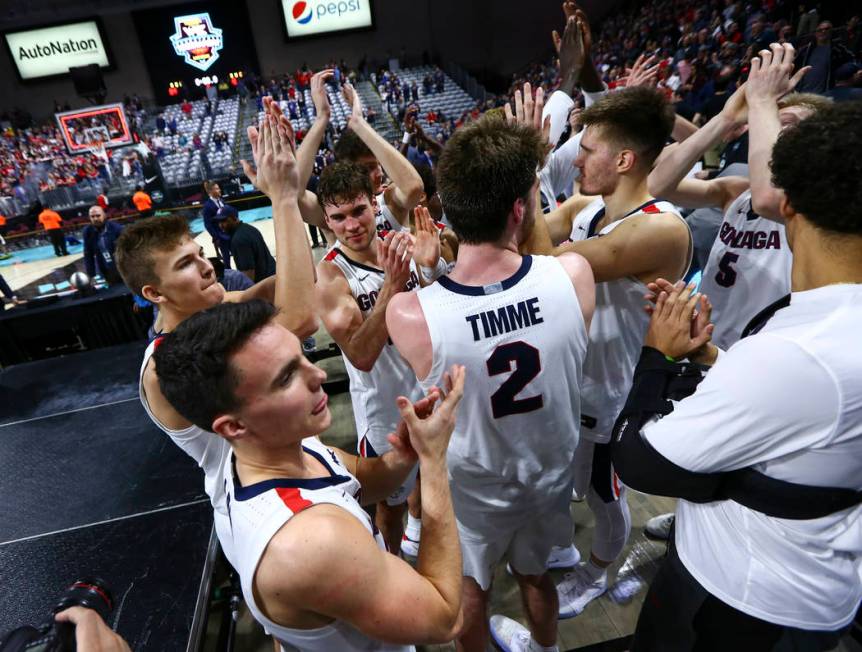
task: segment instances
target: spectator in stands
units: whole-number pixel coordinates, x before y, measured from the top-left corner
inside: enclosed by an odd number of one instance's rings
[[[275,274],[275,262],[259,230],[252,226],[240,221],[236,209],[225,204],[217,213],[214,219],[222,230],[230,236],[230,248],[237,268],[256,283]]]
[[[181,111],[185,120],[191,119],[193,110],[193,106],[191,102],[186,98],[181,105]]]
[[[197,131],[193,136],[192,141],[193,148],[196,150],[202,149],[203,145],[202,140],[200,135]]]
[[[172,117],[168,123],[168,128],[172,136],[177,136],[178,126],[176,117]]]
[[[151,216],[153,212],[152,205],[152,199],[145,191],[145,187],[143,184],[139,184],[136,188],[136,192],[132,196],[131,200],[133,204],[142,217],[146,217]]]
[[[163,114],[159,113],[156,119],[156,128],[158,132],[163,133],[165,132],[167,125],[165,120]]]
[[[55,256],[59,257],[69,255],[66,244],[62,227],[63,219],[57,212],[48,207],[42,210],[38,216],[38,221],[46,232],[54,248]]]
[[[835,73],[835,87],[824,94],[830,97],[837,102],[862,100],[862,88],[858,87],[862,84],[862,67],[855,63],[846,63],[838,68]]]
[[[217,213],[224,205],[220,185],[213,180],[204,181],[203,187],[209,198],[203,203],[202,214],[205,230],[210,234],[217,255],[226,269],[231,269],[231,262],[230,235],[221,229],[215,219]]]
[[[97,204],[89,208],[90,225],[86,226],[83,231],[85,269],[91,279],[98,273],[111,285],[122,283],[114,258],[115,245],[116,241],[123,229],[121,225],[107,220],[104,209]]]
[[[796,60],[798,67],[811,66],[811,70],[804,76],[797,89],[800,92],[824,93],[835,85],[835,73],[843,64],[853,62],[854,54],[842,44],[832,41],[832,22],[824,21],[818,25],[814,35],[814,40],[801,47]]]

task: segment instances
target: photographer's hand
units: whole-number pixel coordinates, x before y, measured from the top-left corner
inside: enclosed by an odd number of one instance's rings
[[[108,627],[99,614],[92,610],[82,607],[73,607],[58,613],[55,617],[55,621],[75,624],[75,632],[76,644],[78,652],[130,652],[129,646],[118,634]]]

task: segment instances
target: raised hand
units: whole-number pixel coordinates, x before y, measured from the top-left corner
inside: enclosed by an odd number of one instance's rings
[[[544,92],[541,87],[537,88],[534,100],[531,83],[526,82],[523,87],[523,94],[519,89],[514,92],[515,108],[514,114],[510,103],[505,104],[504,111],[507,123],[528,126],[541,131],[547,142],[550,131],[550,115],[542,122],[542,115],[544,104]]]
[[[574,15],[567,18],[566,26],[563,35],[555,45],[559,45],[558,51],[560,64],[561,84],[561,89],[571,97],[587,59],[587,54],[584,41],[582,20]]]
[[[625,76],[617,80],[626,87],[634,87],[639,86],[654,87],[656,84],[658,71],[659,69],[657,65],[653,65],[656,59],[654,55],[648,57],[642,53],[636,60],[632,68],[626,70]]]
[[[311,78],[310,86],[312,98],[317,117],[322,117],[328,120],[331,114],[331,108],[326,89],[326,81],[332,77],[333,73],[333,69],[325,69],[314,74]]]
[[[411,443],[407,426],[403,418],[398,424],[395,432],[389,434],[387,438],[391,445],[393,450],[407,463],[415,462],[418,456]],[[426,396],[413,404],[413,408],[415,413],[419,419],[426,419],[433,411],[434,405],[440,398],[441,393],[438,388],[432,387]]]
[[[345,83],[342,88],[342,92],[346,102],[352,107],[352,112],[348,122],[348,127],[350,127],[352,123],[359,122],[364,120],[362,103],[358,94],[350,83]]]
[[[426,267],[435,267],[440,257],[440,241],[439,232],[433,221],[427,207],[417,206],[414,210],[415,238],[413,257],[416,264]]]
[[[746,86],[746,99],[749,106],[758,103],[767,103],[774,104],[782,97],[792,91],[812,66],[805,66],[793,74],[793,63],[796,53],[791,43],[773,43],[768,50],[761,50],[758,56],[751,59],[751,66]]]
[[[714,327],[709,321],[711,309],[708,299],[699,293],[693,293],[694,284],[685,285],[681,282],[672,285],[664,279],[658,279],[655,283],[647,285],[651,292],[646,298],[655,300],[655,305],[651,310],[651,321],[643,344],[658,350],[667,356],[676,359],[693,356],[709,343]],[[694,313],[699,304],[702,309],[696,314]]]
[[[406,232],[400,232],[390,231],[382,241],[378,241],[378,263],[384,271],[385,284],[387,284],[396,292],[403,291],[410,277],[410,264],[413,253],[413,246],[410,234]]]
[[[256,171],[252,167],[248,161],[242,160],[241,163],[244,171],[253,184],[274,202],[285,199],[298,197],[298,171],[295,153],[295,136],[290,123],[269,96],[264,101],[265,114],[258,128],[249,127],[248,136],[252,146],[252,150]]]
[[[420,417],[408,399],[402,396],[396,400],[403,420],[406,424],[411,445],[418,455],[421,463],[426,461],[445,462],[448,444],[456,422],[457,407],[463,395],[465,376],[465,368],[455,364],[445,376],[446,395],[436,410],[427,418]]]

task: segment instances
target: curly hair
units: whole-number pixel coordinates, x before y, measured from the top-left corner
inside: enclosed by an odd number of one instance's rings
[[[235,392],[240,379],[230,363],[230,358],[250,339],[252,335],[271,321],[277,312],[271,304],[262,300],[244,302],[226,302],[195,314],[182,322],[175,330],[165,335],[155,350],[153,357],[161,391],[168,401],[180,415],[204,430],[211,430],[215,418],[238,407],[242,404]]]
[[[497,115],[484,115],[478,120],[456,131],[443,150],[436,170],[438,191],[446,215],[461,243],[497,242],[505,232],[508,216],[516,200],[526,198],[536,180],[537,171],[543,164],[546,154],[546,144],[540,132],[530,127],[508,124]]]
[[[641,167],[649,168],[655,162],[671,135],[674,126],[675,114],[673,107],[659,90],[643,87],[632,87],[608,94],[583,111],[580,116],[580,122],[585,126],[595,125],[601,128],[603,137],[622,149],[630,149],[636,153]]]
[[[841,234],[862,235],[862,158],[859,154],[862,149],[862,102],[845,102],[819,111],[793,128],[786,129],[780,136],[774,147],[771,161],[772,181],[776,187],[783,189],[793,209],[822,230]]]
[[[323,209],[327,205],[333,206],[350,202],[364,194],[371,200],[374,196],[373,188],[367,172],[364,168],[351,161],[338,161],[333,164],[324,168],[320,176],[317,191],[318,202]]]
[[[170,250],[180,244],[184,237],[191,237],[186,219],[179,214],[169,216],[148,218],[131,224],[125,227],[116,242],[115,255],[117,268],[126,285],[136,294],[140,296],[143,286],[160,283],[155,271],[154,252]]]

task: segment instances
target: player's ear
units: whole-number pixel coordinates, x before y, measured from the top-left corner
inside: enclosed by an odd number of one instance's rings
[[[217,417],[213,422],[211,430],[231,443],[237,440],[248,434],[247,428],[242,420],[231,414],[224,414]]]
[[[634,168],[638,161],[636,153],[632,150],[628,149],[624,149],[618,154],[617,161],[617,173],[624,173],[628,172]]]

